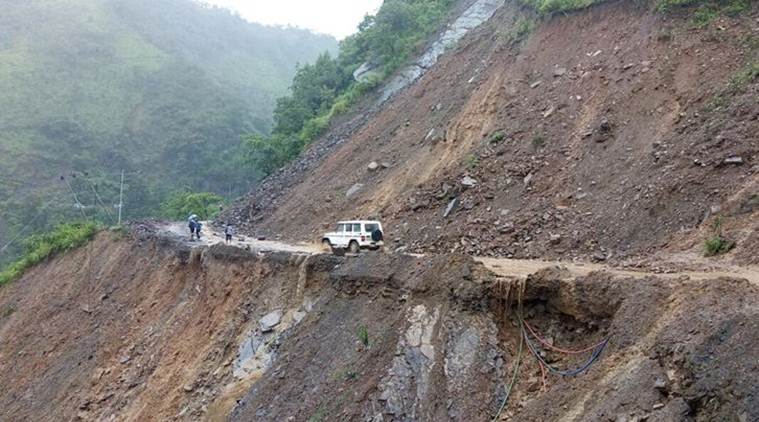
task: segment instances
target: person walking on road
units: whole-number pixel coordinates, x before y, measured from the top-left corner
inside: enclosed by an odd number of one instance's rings
[[[190,241],[193,241],[196,233],[199,229],[198,226],[199,224],[197,219],[198,219],[197,215],[193,214],[191,214],[188,218],[188,226],[190,230]],[[198,237],[199,239],[199,234]]]
[[[228,243],[232,241],[234,233],[234,229],[230,223],[226,223],[224,232],[225,234],[225,242]]]
[[[201,236],[202,223],[201,223],[198,221],[196,221],[195,224],[195,231],[197,239],[198,240],[200,240]]]

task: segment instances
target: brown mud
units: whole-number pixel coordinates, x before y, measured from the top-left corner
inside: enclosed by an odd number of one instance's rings
[[[31,270],[23,279],[0,290],[0,309],[5,309],[0,320],[0,382],[4,387],[0,400],[4,420],[370,420],[375,421],[436,420],[489,421],[497,412],[516,362],[519,340],[517,301],[520,283],[524,283],[524,318],[545,338],[561,348],[578,349],[611,337],[600,359],[585,373],[576,377],[547,376],[544,386],[538,361],[524,349],[517,381],[501,420],[572,420],[581,421],[662,420],[756,420],[757,331],[759,287],[745,280],[731,279],[700,280],[621,277],[598,271],[578,278],[559,266],[513,278],[499,276],[461,254],[424,257],[370,253],[345,257],[250,250],[221,245],[189,247],[178,241],[143,231],[134,238],[116,240],[102,234],[93,243]],[[587,356],[570,357],[546,351],[546,359],[557,368],[578,366]]]

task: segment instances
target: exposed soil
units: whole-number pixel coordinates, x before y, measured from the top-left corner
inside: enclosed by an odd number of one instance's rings
[[[5,386],[0,396],[3,420],[356,420],[389,421],[422,420],[489,421],[496,414],[515,365],[519,341],[517,313],[520,283],[524,283],[524,317],[536,331],[561,348],[580,349],[610,336],[611,341],[591,370],[577,377],[548,376],[544,382],[537,361],[524,349],[516,385],[500,420],[620,421],[625,420],[756,420],[758,355],[759,288],[749,281],[733,279],[700,280],[620,277],[601,271],[578,277],[559,266],[516,277],[499,277],[461,254],[424,257],[370,253],[345,257],[258,250],[220,244],[189,247],[179,238],[161,235],[148,224],[137,227],[134,238],[117,240],[102,234],[93,243],[31,270],[23,279],[0,290],[0,383]],[[558,368],[574,367],[587,358],[546,352],[546,359]],[[264,328],[273,313],[276,324]]]
[[[496,419],[514,421],[759,421],[759,245],[758,80],[737,84],[731,79],[756,58],[757,6],[738,17],[720,17],[703,28],[693,28],[687,9],[677,16],[653,13],[641,2],[616,1],[542,22],[523,42],[514,41],[515,27],[530,15],[509,1],[489,22],[475,30],[416,83],[379,108],[368,99],[364,110],[347,116],[291,166],[281,170],[224,215],[245,233],[226,246],[212,229],[193,243],[182,224],[133,224],[130,235],[100,234],[92,243],[41,264],[0,292],[0,421],[198,421],[489,421]],[[381,217],[389,239],[387,251],[341,257],[318,253],[319,235],[339,219]],[[605,343],[599,358],[578,376],[545,375],[538,356],[555,370],[581,367],[592,352],[569,354],[549,348],[581,349]],[[703,239],[720,234],[738,246],[721,258],[703,258]],[[517,380],[502,413],[498,414],[514,372]],[[524,334],[522,320],[543,340]]]
[[[291,240],[314,240],[338,219],[380,217],[395,248],[428,253],[464,253],[481,256],[610,260],[649,268],[662,265],[669,254],[703,255],[703,240],[716,234],[715,222],[724,236],[738,244],[726,260],[742,264],[757,263],[759,168],[755,158],[759,148],[759,84],[755,78],[735,89],[731,80],[759,58],[756,46],[757,7],[737,17],[720,17],[703,28],[694,28],[689,8],[675,15],[656,14],[641,2],[613,2],[543,22],[523,43],[512,43],[513,28],[527,14],[509,2],[486,24],[475,30],[420,80],[372,114],[358,113],[345,124],[338,124],[300,160],[269,179],[227,215],[250,233],[281,236]],[[373,171],[366,167],[372,161],[389,165]],[[455,206],[447,217],[444,211],[455,199]],[[348,197],[348,189],[359,186],[358,192]]]

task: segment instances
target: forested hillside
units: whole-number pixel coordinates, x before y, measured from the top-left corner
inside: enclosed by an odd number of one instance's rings
[[[321,52],[336,50],[336,40],[300,29],[267,27],[247,22],[225,10],[207,7],[189,0],[26,0],[5,3],[0,18],[0,207],[0,248],[28,225],[25,234],[77,216],[97,217],[107,222],[115,212],[121,169],[126,172],[124,217],[141,217],[153,214],[168,195],[179,190],[212,191],[229,197],[247,190],[258,175],[255,169],[243,164],[239,153],[241,133],[270,133],[275,100],[285,94],[298,64],[312,62]],[[0,260],[8,258],[7,249]]]

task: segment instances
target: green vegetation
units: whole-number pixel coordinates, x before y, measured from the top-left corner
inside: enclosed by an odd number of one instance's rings
[[[489,142],[492,144],[497,144],[501,142],[505,139],[505,134],[501,131],[495,131],[495,132],[491,134],[489,138]]]
[[[719,10],[709,5],[702,7],[698,8],[694,14],[693,21],[693,25],[698,28],[703,28],[707,26],[714,20],[719,16]]]
[[[268,134],[273,126],[272,116],[277,98],[285,94],[299,63],[313,62],[323,51],[337,51],[335,39],[292,28],[275,28],[249,23],[225,10],[190,0],[28,0],[5,3],[0,18],[0,215],[0,246],[28,227],[23,234],[45,231],[57,224],[85,216],[114,225],[121,169],[126,169],[124,219],[155,216],[168,195],[183,188],[214,193],[230,198],[244,194],[263,173],[245,163],[239,135],[246,133]],[[24,252],[22,247],[15,245],[0,255],[0,267]]]
[[[201,220],[205,220],[215,218],[220,211],[225,202],[223,198],[216,194],[208,192],[192,193],[194,192],[181,191],[171,195],[168,200],[161,204],[160,211],[161,216],[168,219],[177,220],[182,220],[187,218],[192,214],[197,214]]]
[[[357,333],[358,338],[361,343],[365,346],[369,346],[369,335],[368,330],[366,326],[360,326]]]
[[[91,240],[98,231],[100,226],[93,222],[85,222],[81,223],[72,223],[59,225],[49,232],[32,236],[24,241],[25,253],[23,257],[10,265],[0,273],[0,286],[10,282],[22,276],[27,269],[59,253],[81,246]]]
[[[726,253],[735,247],[735,242],[727,240],[720,235],[715,235],[705,240],[704,244],[705,250],[705,256],[714,256]]]
[[[665,12],[679,7],[698,6],[697,15],[700,13],[700,17],[696,16],[696,22],[701,21],[709,21],[717,16],[717,12],[722,12],[731,16],[737,15],[749,9],[751,0],[657,0],[656,6],[657,10]]]
[[[705,256],[714,256],[726,253],[733,249],[736,245],[735,242],[728,240],[722,236],[722,227],[723,221],[722,217],[718,216],[715,219],[712,225],[712,230],[714,234],[712,236],[705,240],[704,244]]]
[[[706,108],[708,110],[715,110],[723,108],[727,106],[730,98],[745,91],[749,84],[759,79],[759,61],[755,61],[747,64],[742,69],[732,76],[727,86],[716,95],[711,101]]]
[[[707,7],[711,9],[717,9],[725,13],[733,16],[748,10],[751,0],[656,0],[655,5],[657,10],[664,12],[680,7],[701,6]],[[571,11],[586,8],[609,0],[519,0],[524,4],[532,8],[542,15],[549,15]],[[699,19],[709,19],[708,12],[704,11]]]
[[[469,170],[473,170],[477,168],[478,167],[480,162],[478,157],[474,155],[470,155],[466,157],[466,166]]]
[[[430,33],[437,30],[455,2],[451,0],[386,0],[375,16],[367,16],[359,26],[359,32],[343,40],[337,58],[325,53],[312,64],[299,67],[290,88],[290,95],[278,100],[274,113],[274,128],[271,136],[256,134],[246,136],[243,143],[247,151],[246,157],[249,164],[267,174],[272,172],[294,158],[311,142],[325,131],[334,117],[345,112],[367,92],[375,87],[407,61],[413,53],[418,52]],[[361,82],[353,80],[353,72],[365,63],[371,67],[371,76]]]
[[[597,3],[599,3],[606,0],[520,0],[525,4],[535,9],[538,13],[547,15],[585,8]]]

